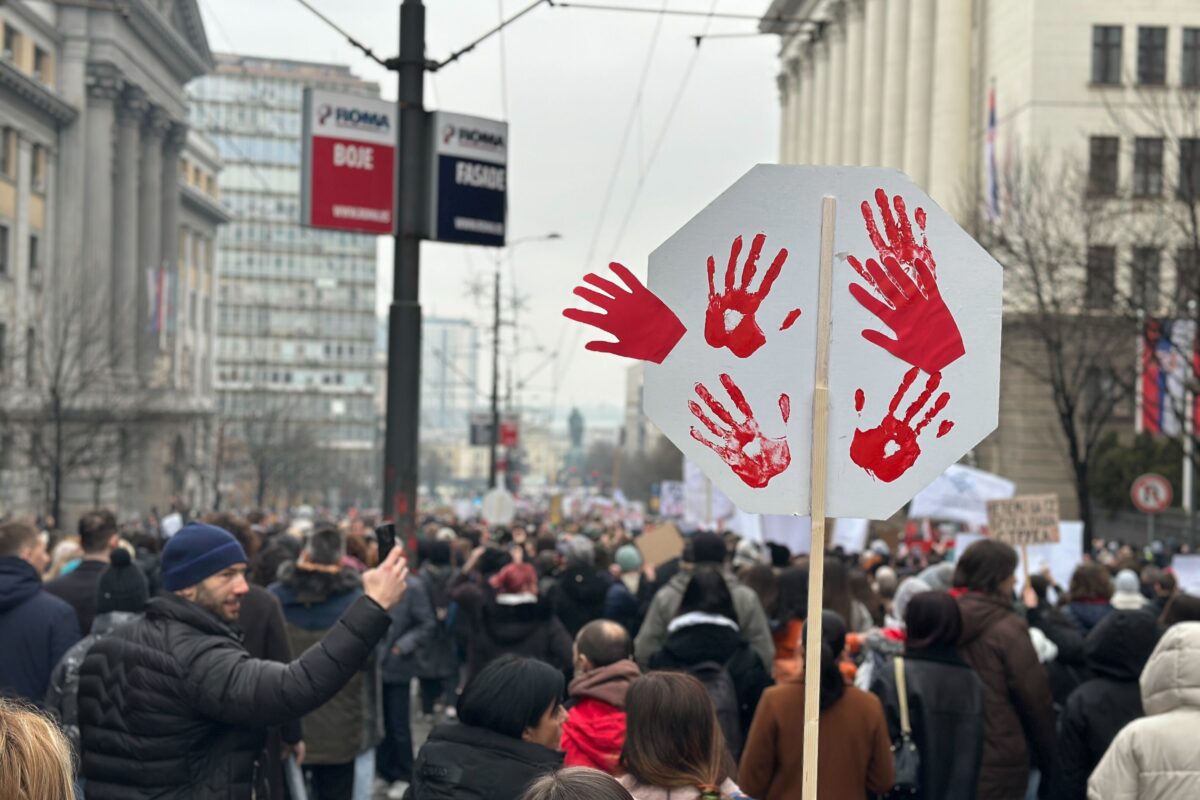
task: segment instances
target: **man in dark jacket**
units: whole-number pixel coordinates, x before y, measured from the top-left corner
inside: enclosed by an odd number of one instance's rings
[[[612,582],[610,576],[597,570],[595,566],[595,545],[586,535],[576,534],[564,543],[566,566],[557,579],[552,596],[555,612],[570,636],[574,637],[587,622],[604,617],[606,596]]]
[[[80,639],[78,619],[70,605],[44,590],[40,575],[48,560],[45,546],[34,527],[24,522],[11,522],[0,526],[0,661],[0,695],[21,698],[40,704],[46,694],[52,671],[67,650]]]
[[[175,534],[163,550],[162,585],[169,594],[151,600],[141,621],[122,628],[96,644],[85,659],[80,676],[79,715],[89,800],[156,798],[243,800],[266,794],[262,756],[267,727],[307,714],[328,701],[360,670],[386,632],[390,620],[386,611],[403,597],[407,570],[398,548],[380,567],[363,575],[364,592],[320,641],[288,665],[250,658],[234,629],[247,588],[243,549],[227,531],[205,524],[191,523]]]
[[[1128,723],[1143,716],[1139,678],[1159,639],[1155,618],[1145,611],[1113,611],[1095,626],[1087,636],[1084,647],[1088,668],[1092,677],[1077,688],[1067,700],[1059,735],[1060,783],[1054,797],[1063,800],[1086,800],[1088,779],[1119,731]]]
[[[110,553],[118,544],[118,528],[114,514],[105,508],[85,513],[79,520],[78,527],[81,548],[83,552],[82,560],[74,570],[55,579],[46,584],[46,591],[66,601],[76,611],[82,635],[90,633],[95,615],[100,577],[108,569]]]

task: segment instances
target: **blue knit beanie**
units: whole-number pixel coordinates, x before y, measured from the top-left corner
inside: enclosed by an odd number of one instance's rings
[[[168,540],[161,557],[162,585],[166,591],[177,591],[197,584],[232,565],[247,562],[245,552],[237,540],[228,531],[215,526],[194,522],[186,525]]]

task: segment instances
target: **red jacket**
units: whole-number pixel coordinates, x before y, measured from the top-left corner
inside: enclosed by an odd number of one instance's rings
[[[624,701],[629,684],[641,674],[633,660],[626,659],[576,677],[567,690],[574,703],[563,726],[561,748],[565,753],[565,765],[589,767],[616,775],[618,768],[617,764],[625,740],[626,724]]]

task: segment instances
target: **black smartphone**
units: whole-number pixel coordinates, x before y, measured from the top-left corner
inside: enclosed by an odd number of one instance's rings
[[[394,523],[387,522],[380,525],[375,528],[375,534],[378,546],[378,555],[379,563],[382,563],[396,544],[396,535]]]

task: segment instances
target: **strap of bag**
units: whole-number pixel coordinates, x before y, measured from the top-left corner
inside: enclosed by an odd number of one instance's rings
[[[900,722],[902,735],[907,738],[911,736],[911,732],[905,676],[904,659],[897,656],[894,660],[894,665],[900,711]]]

